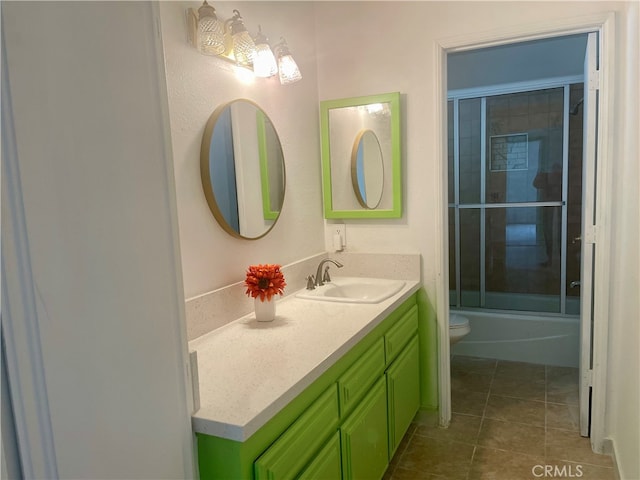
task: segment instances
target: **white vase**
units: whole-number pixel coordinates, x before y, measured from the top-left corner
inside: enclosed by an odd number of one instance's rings
[[[255,310],[256,320],[260,322],[266,322],[273,321],[275,317],[276,305],[275,299],[267,300],[261,301],[259,297],[255,297],[254,300],[254,306]]]

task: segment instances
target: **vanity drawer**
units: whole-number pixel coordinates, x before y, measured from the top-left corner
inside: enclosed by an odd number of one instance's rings
[[[340,404],[340,414],[343,418],[360,400],[379,376],[383,373],[385,366],[385,354],[384,339],[380,338],[355,362],[349,368],[338,380],[338,389]]]
[[[297,479],[298,480],[329,479],[341,479],[341,455],[340,432],[337,431],[329,441],[305,469]]]
[[[418,329],[418,308],[415,304],[411,309],[404,314],[388,331],[385,335],[385,344],[386,364],[391,363],[396,356],[400,353],[406,344],[415,334]]]
[[[296,477],[315,455],[326,441],[330,434],[337,431],[339,416],[337,392],[334,384],[322,394],[254,463],[255,480],[274,479],[292,479]]]

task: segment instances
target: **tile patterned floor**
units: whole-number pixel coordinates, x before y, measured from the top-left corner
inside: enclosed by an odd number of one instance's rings
[[[451,364],[452,404],[452,420],[449,429],[439,429],[431,419],[417,419],[409,428],[385,475],[384,480],[530,480],[556,478],[579,478],[585,480],[615,480],[611,457],[593,453],[588,439],[579,436],[578,387],[578,369],[453,355]]]

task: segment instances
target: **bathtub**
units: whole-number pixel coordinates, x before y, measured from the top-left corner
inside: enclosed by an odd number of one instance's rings
[[[483,311],[452,309],[451,313],[463,315],[469,319],[471,332],[451,348],[451,353],[455,354],[559,366],[579,367],[579,343],[580,321],[579,316],[562,316],[521,314],[517,312]]]

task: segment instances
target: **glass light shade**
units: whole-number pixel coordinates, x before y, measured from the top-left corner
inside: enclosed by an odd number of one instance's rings
[[[279,71],[279,75],[281,84],[287,84],[296,82],[302,79],[301,73],[293,57],[289,54],[286,54],[279,57],[278,61]]]
[[[242,19],[238,10],[233,10],[234,15],[231,19],[227,21],[230,25],[230,29],[233,46],[233,54],[237,63],[241,65],[250,65],[253,63],[256,53],[256,45],[243,24]]]
[[[277,65],[274,54],[268,44],[264,43],[260,43],[256,45],[256,53],[253,64],[255,75],[259,77],[270,77],[276,74],[278,71]]]
[[[215,14],[215,9],[207,4],[206,0],[198,10],[198,48],[203,54],[214,55],[218,55],[224,53],[225,49],[224,40],[224,26],[223,22],[219,20]]]
[[[232,35],[233,45],[233,51],[235,59],[239,64],[248,65],[253,63],[256,53],[256,47],[253,40],[247,31],[243,31]]]

